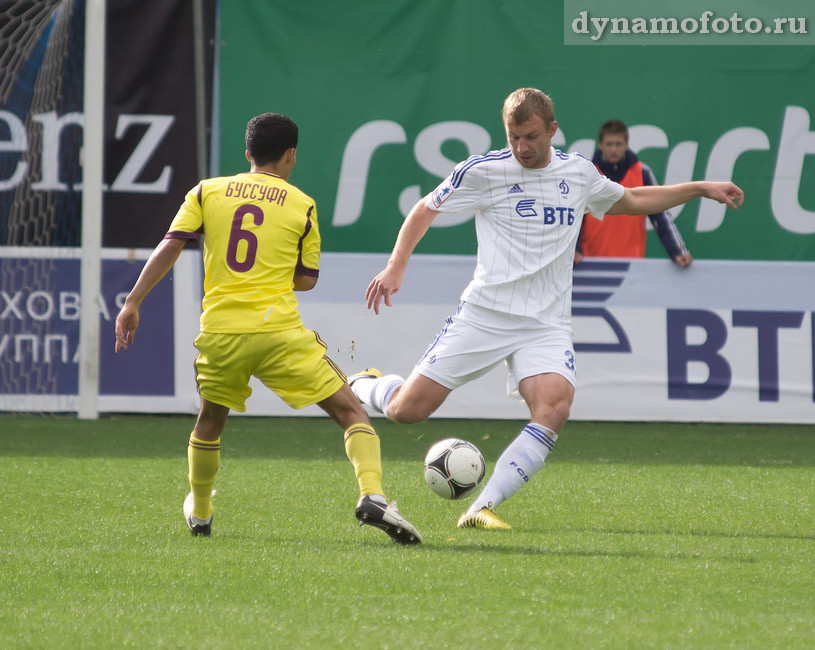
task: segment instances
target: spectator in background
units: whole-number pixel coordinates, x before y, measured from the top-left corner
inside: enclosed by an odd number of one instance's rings
[[[584,218],[575,256],[575,264],[579,264],[583,257],[623,257],[644,258],[646,242],[646,228],[644,215],[605,215],[603,221],[593,218]],[[624,187],[631,188],[658,185],[650,168],[639,160],[637,156],[628,146],[629,138],[628,128],[621,120],[608,120],[601,126],[598,136],[598,146],[592,161],[601,173]],[[671,259],[680,267],[688,267],[692,261],[692,257],[674,223],[670,210],[648,215],[662,243]]]

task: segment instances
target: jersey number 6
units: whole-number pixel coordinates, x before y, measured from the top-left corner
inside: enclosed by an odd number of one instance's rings
[[[229,267],[236,272],[246,272],[253,267],[257,255],[258,241],[256,235],[252,232],[242,228],[244,217],[248,214],[253,216],[254,225],[259,226],[263,223],[264,215],[261,208],[253,204],[243,204],[236,210],[233,218],[226,256],[226,260]],[[246,241],[246,249],[244,261],[239,261],[237,256],[239,241]]]

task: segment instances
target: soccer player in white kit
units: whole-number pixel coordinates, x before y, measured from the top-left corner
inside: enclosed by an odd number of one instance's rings
[[[494,513],[494,508],[518,491],[542,468],[569,416],[576,383],[571,321],[572,270],[575,246],[584,214],[653,214],[704,196],[735,208],[743,201],[743,193],[734,183],[692,182],[668,186],[625,188],[601,175],[590,161],[578,154],[566,154],[550,146],[558,127],[550,97],[535,88],[520,88],[506,98],[502,113],[509,147],[466,159],[432,192],[416,204],[404,222],[386,268],[373,279],[366,292],[367,303],[378,315],[381,301],[391,307],[391,296],[401,288],[409,257],[438,213],[474,210],[478,247],[475,275],[462,294],[458,310],[446,322],[407,380],[371,368],[348,378],[354,392],[361,401],[396,422],[413,423],[424,420],[440,406],[452,390],[483,375],[502,362],[507,363],[509,396],[523,399],[530,409],[530,421],[499,457],[490,480],[460,520],[457,526],[491,529],[511,528]]]

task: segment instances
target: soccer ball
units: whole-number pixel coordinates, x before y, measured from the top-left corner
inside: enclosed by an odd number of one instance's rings
[[[485,464],[483,456],[477,448],[469,442],[458,439],[451,438],[439,441],[430,448],[425,459],[424,470],[425,480],[433,492],[446,499],[460,499],[471,493],[478,486],[485,476]]]

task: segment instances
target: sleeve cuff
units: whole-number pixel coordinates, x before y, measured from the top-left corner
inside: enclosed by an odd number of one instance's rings
[[[165,235],[164,239],[181,239],[197,241],[200,236],[200,232],[173,231],[170,231]]]
[[[304,276],[315,277],[319,277],[319,269],[312,269],[298,263],[295,268],[295,274]]]

